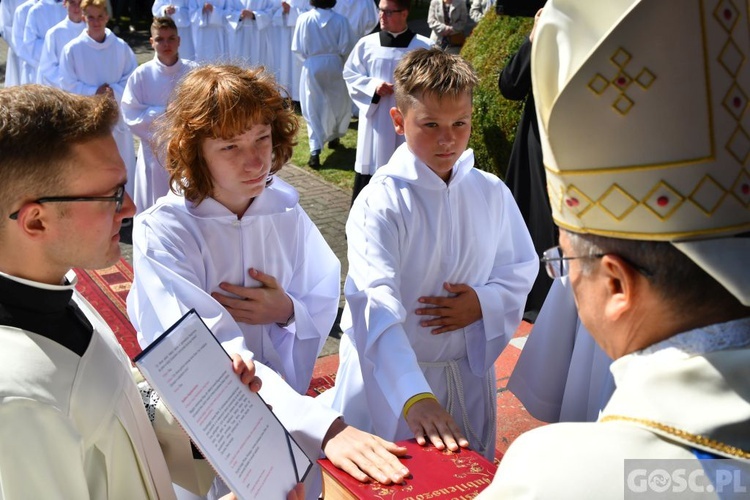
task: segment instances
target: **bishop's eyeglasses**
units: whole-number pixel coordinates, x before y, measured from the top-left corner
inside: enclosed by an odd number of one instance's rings
[[[609,252],[580,256],[564,256],[562,249],[559,245],[546,250],[542,255],[540,261],[545,265],[545,269],[549,277],[553,279],[564,277],[569,274],[569,263],[571,260],[592,258],[597,259],[601,258],[609,254]],[[654,276],[651,271],[618,254],[617,256],[640,273],[647,277]]]
[[[96,201],[109,202],[115,202],[115,213],[119,213],[121,211],[125,194],[125,185],[120,185],[113,196],[65,196],[43,197],[33,201],[33,203],[46,203],[69,202],[92,202]],[[9,218],[13,220],[17,220],[20,210],[20,209],[10,215]]]

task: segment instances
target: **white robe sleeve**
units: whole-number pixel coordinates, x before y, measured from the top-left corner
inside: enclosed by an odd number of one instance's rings
[[[527,296],[538,273],[539,263],[530,235],[519,210],[510,192],[503,182],[497,182],[494,187],[500,191],[487,193],[487,197],[498,197],[502,199],[502,211],[496,214],[497,231],[500,235],[499,240],[507,243],[497,246],[493,267],[485,286],[472,286],[478,297],[482,311],[482,319],[466,327],[466,339],[470,365],[473,373],[478,376],[486,372],[494,363],[520,324]]]
[[[130,128],[133,134],[144,140],[149,141],[152,135],[151,127],[155,119],[164,113],[166,107],[146,104],[143,101],[146,90],[142,72],[136,71],[129,77],[123,93],[121,105],[122,117],[125,122]]]
[[[40,59],[44,42],[45,32],[40,32],[41,28],[36,20],[39,13],[30,11],[30,15],[28,17],[23,32],[23,42],[29,57],[35,67],[37,67]]]
[[[124,52],[122,56],[124,57],[123,72],[120,78],[117,82],[110,82],[109,84],[113,91],[116,99],[119,104],[122,100],[124,92],[128,79],[138,66],[137,60],[133,51],[127,46],[123,44]]]
[[[72,49],[71,42],[63,49],[60,59],[59,69],[60,73],[60,84],[62,89],[80,95],[94,95],[99,86],[89,85],[80,80],[79,76],[75,72],[76,63],[75,62],[76,58],[83,55]]]
[[[378,103],[372,102],[378,86],[383,83],[382,79],[372,77],[369,73],[369,68],[366,61],[369,52],[368,47],[367,39],[360,39],[350,54],[344,66],[343,75],[345,81],[351,98],[360,111],[366,114],[378,107]]]
[[[409,398],[419,393],[432,391],[420,367],[403,325],[407,312],[403,306],[400,294],[402,266],[400,260],[398,225],[398,213],[379,204],[375,208],[361,203],[353,205],[346,227],[348,246],[349,271],[345,286],[346,299],[351,311],[353,333],[363,372],[372,372],[372,378],[366,377],[368,384],[374,384],[389,404],[394,420],[399,420],[404,405]],[[384,201],[384,197],[374,198],[376,202]]]
[[[37,77],[37,83],[51,85],[59,87],[59,62],[57,58],[57,49],[55,46],[55,40],[49,31],[45,36],[39,62]]]

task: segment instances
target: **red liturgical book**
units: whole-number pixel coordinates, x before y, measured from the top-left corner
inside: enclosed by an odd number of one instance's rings
[[[396,443],[407,448],[409,453],[400,460],[409,468],[411,475],[403,484],[385,486],[378,483],[361,483],[336,467],[327,459],[318,459],[323,473],[323,500],[373,499],[382,500],[433,498],[468,499],[473,498],[490,484],[497,467],[482,456],[471,450],[462,449],[458,452],[441,451],[431,445],[423,447],[419,445],[412,439]]]

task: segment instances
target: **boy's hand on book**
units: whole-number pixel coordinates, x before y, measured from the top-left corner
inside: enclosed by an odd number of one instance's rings
[[[457,451],[461,447],[467,448],[469,443],[452,417],[440,404],[437,400],[430,398],[413,403],[406,416],[406,420],[418,443],[423,446],[429,441],[437,448],[441,450],[447,448],[452,451]]]
[[[448,297],[434,296],[435,297],[425,296],[419,298],[420,303],[429,305],[433,307],[420,308],[415,310],[416,314],[422,316],[432,316],[432,319],[421,320],[420,325],[424,327],[436,327],[430,332],[435,335],[464,328],[482,318],[482,312],[478,297],[473,288],[465,284],[456,284],[444,283],[444,289],[453,295]]]
[[[346,424],[342,419],[337,419],[332,424],[323,442],[323,450],[329,460],[337,467],[343,470],[360,482],[369,482],[373,479],[382,484],[401,483],[409,475],[409,471],[396,457],[406,455],[407,449]]]
[[[245,360],[237,353],[235,353],[230,356],[232,360],[233,371],[239,376],[243,384],[248,386],[252,392],[258,392],[260,389],[262,384],[260,378],[255,375],[255,368],[253,360]]]
[[[214,292],[211,296],[225,307],[230,314],[236,321],[249,324],[269,324],[274,323],[285,324],[294,312],[294,306],[292,300],[278,283],[275,277],[252,268],[248,272],[253,279],[261,283],[261,287],[246,287],[222,282],[219,287],[237,297],[228,296]]]

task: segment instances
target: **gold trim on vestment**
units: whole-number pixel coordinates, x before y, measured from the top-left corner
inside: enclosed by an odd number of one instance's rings
[[[654,421],[650,420],[618,415],[606,415],[598,421],[601,422],[622,421],[639,424],[658,430],[677,437],[681,439],[700,446],[711,449],[730,456],[745,459],[750,459],[750,452],[741,449],[715,440],[704,436],[693,434],[683,430]]]

